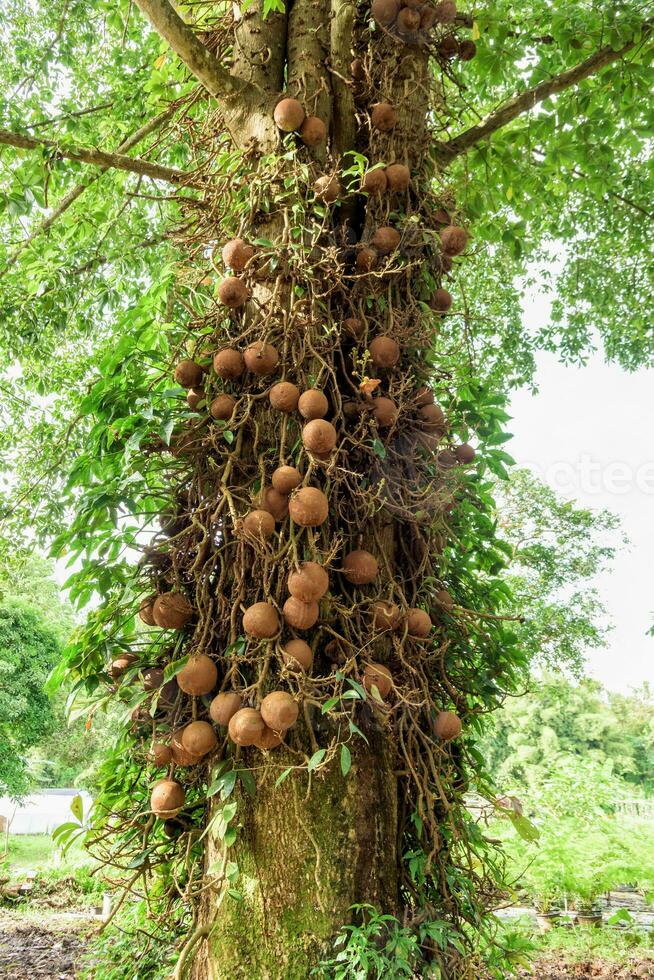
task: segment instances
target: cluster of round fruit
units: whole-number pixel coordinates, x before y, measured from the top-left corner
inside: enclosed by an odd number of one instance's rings
[[[277,127],[284,133],[297,132],[300,139],[307,147],[314,149],[323,144],[327,136],[327,130],[324,122],[316,115],[307,115],[303,106],[297,99],[289,97],[282,97],[275,107],[273,115]]]
[[[436,47],[439,55],[447,59],[457,56],[465,61],[471,60],[476,54],[476,46],[472,40],[459,41],[454,32],[457,15],[456,3],[452,0],[442,0],[435,4],[418,0],[373,0],[371,11],[376,24],[386,32],[397,37],[406,44],[413,45],[427,42],[430,31],[437,25],[449,31],[437,40]]]

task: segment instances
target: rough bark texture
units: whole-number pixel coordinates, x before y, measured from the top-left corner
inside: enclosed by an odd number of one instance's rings
[[[195,963],[195,977],[216,980],[304,980],[327,950],[336,933],[349,918],[352,903],[365,902],[394,913],[397,909],[397,791],[392,762],[380,738],[372,739],[370,748],[359,747],[353,755],[353,769],[346,780],[337,765],[308,782],[305,774],[289,776],[277,789],[274,785],[276,772],[268,772],[253,801],[244,796],[239,800],[240,834],[229,856],[239,864],[241,903],[227,897],[215,918],[211,905],[215,898],[206,900],[205,915],[214,921],[208,947]],[[209,848],[208,860],[215,860],[221,852],[214,841]],[[285,760],[277,754],[274,761],[283,767]]]

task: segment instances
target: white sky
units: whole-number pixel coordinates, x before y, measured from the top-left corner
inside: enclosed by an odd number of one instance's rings
[[[613,365],[605,365],[601,351],[582,368],[562,366],[554,355],[539,354],[536,381],[540,389],[535,396],[524,390],[515,394],[509,409],[513,418],[508,427],[515,437],[506,447],[518,464],[527,465],[567,499],[574,499],[586,507],[607,508],[619,515],[631,543],[630,548],[620,553],[610,572],[597,578],[597,585],[615,626],[606,649],[588,653],[588,673],[613,690],[623,691],[649,680],[654,686],[654,639],[645,633],[654,622],[654,448],[654,370],[643,370],[630,374]],[[529,330],[547,321],[549,306],[543,297],[533,296],[525,307],[525,323]]]

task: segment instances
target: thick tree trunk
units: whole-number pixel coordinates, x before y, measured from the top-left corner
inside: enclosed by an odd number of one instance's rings
[[[267,770],[253,800],[242,794],[239,800],[239,835],[228,856],[239,865],[239,900],[226,895],[216,911],[216,895],[205,899],[205,919],[212,927],[208,943],[195,962],[195,977],[216,980],[304,980],[329,950],[334,937],[351,916],[350,905],[365,902],[392,913],[398,910],[397,781],[380,737],[353,748],[353,768],[347,779],[343,777],[337,762],[309,781],[305,772],[291,775],[275,789],[275,777],[281,770]],[[208,847],[208,862],[220,860],[220,847],[215,841]],[[276,764],[294,764],[276,754]]]

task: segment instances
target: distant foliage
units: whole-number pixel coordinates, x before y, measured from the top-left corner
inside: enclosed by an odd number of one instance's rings
[[[22,601],[2,601],[0,605],[0,793],[19,796],[27,792],[31,786],[26,752],[53,729],[54,719],[49,700],[43,689],[46,678],[59,657],[60,649],[57,635],[38,612]]]
[[[524,697],[508,700],[503,709],[497,712],[484,741],[484,754],[500,788],[505,792],[523,794],[535,804],[545,791],[554,773],[568,772],[586,785],[593,800],[603,806],[617,802],[620,791],[623,795],[651,794],[654,790],[654,694],[648,686],[628,695],[607,692],[598,681],[586,679],[576,684],[559,675],[546,674]],[[600,792],[603,782],[598,776],[604,772],[612,781],[607,800]],[[569,797],[574,786],[568,784],[562,796]],[[587,813],[591,799],[584,800],[583,808]]]

